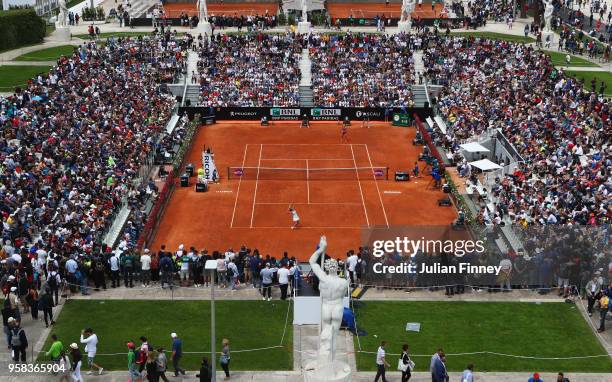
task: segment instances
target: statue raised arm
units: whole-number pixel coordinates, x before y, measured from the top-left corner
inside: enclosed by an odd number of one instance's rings
[[[319,279],[319,287],[321,299],[321,319],[318,358],[320,362],[333,363],[335,359],[336,347],[336,342],[342,319],[344,307],[342,301],[343,297],[348,293],[348,281],[344,278],[338,277],[338,262],[330,257],[324,261],[324,269],[322,269],[319,263],[319,257],[324,256],[327,248],[327,241],[325,236],[321,236],[318,248],[311,256],[309,262],[313,272]]]

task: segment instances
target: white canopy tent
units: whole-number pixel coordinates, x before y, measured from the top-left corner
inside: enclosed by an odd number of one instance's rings
[[[488,159],[483,159],[477,161],[469,162],[470,165],[479,169],[483,171],[483,172],[502,169],[502,166],[499,165],[493,162]]]
[[[470,142],[468,143],[462,144],[461,143],[460,148],[466,152],[473,153],[486,152],[490,152],[490,150],[480,144],[476,142]]]

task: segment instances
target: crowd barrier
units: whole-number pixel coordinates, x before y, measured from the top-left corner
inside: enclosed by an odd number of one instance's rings
[[[351,120],[360,120],[368,119],[372,121],[391,121],[394,113],[401,113],[418,115],[421,120],[426,118],[432,115],[432,109],[428,107],[402,108],[397,107],[385,108],[341,108],[311,107],[307,108],[301,107],[217,107],[213,108],[209,107],[183,107],[178,110],[180,115],[187,113],[191,121],[196,114],[200,114],[203,118],[213,116],[215,120],[248,120],[259,121],[264,117],[271,121],[277,121],[302,120],[305,114],[310,121],[332,121],[343,120],[346,116]]]
[[[173,189],[175,185],[175,179],[176,177],[175,172],[172,168],[168,174],[166,180],[152,209],[148,216],[147,221],[137,243],[137,247],[140,251],[151,244],[170,198]]]

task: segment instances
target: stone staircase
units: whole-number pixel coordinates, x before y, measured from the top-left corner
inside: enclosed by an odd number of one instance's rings
[[[314,107],[313,92],[311,87],[312,83],[312,63],[309,56],[309,51],[306,47],[302,52],[299,64],[300,71],[301,75],[299,88],[300,102],[300,106],[305,107]]]
[[[197,65],[199,58],[197,52],[189,49],[187,60],[187,65],[186,74],[184,79],[187,85],[187,88],[184,95],[185,101],[185,105],[188,99],[190,106],[195,106],[199,103],[200,89],[199,85],[196,83],[192,83],[193,74],[198,72]]]
[[[130,15],[133,17],[144,17],[148,11],[156,5],[161,2],[158,0],[131,0],[131,7],[129,10]]]
[[[414,85],[412,89],[413,89],[414,100],[415,102],[416,107],[423,107],[424,103],[429,101],[428,100],[426,90],[424,85]]]
[[[187,84],[187,89],[185,93],[185,103],[188,99],[190,106],[195,106],[199,104],[200,89],[199,85],[195,84]]]

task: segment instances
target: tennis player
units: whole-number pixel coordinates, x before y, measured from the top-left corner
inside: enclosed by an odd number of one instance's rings
[[[344,123],[341,129],[341,142],[349,142],[348,134],[349,124],[345,123]]]
[[[291,229],[295,229],[299,228],[300,224],[300,218],[295,209],[290,204],[289,209],[289,213],[291,214],[293,223]]]

